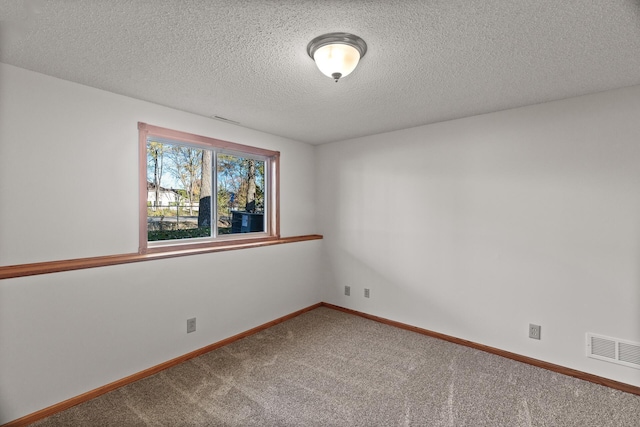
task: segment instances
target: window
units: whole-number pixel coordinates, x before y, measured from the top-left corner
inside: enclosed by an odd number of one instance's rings
[[[159,251],[178,247],[213,246],[246,241],[267,240],[279,237],[278,204],[278,182],[279,152],[262,149],[139,123],[140,187],[140,253]]]

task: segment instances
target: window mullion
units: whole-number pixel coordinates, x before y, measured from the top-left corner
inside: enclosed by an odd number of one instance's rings
[[[211,234],[213,238],[218,238],[218,202],[217,204],[218,196],[218,184],[217,180],[218,160],[218,150],[212,150],[211,181],[211,216],[210,220],[212,233]]]
[[[269,234],[271,234],[273,230],[271,230],[270,221],[270,217],[269,213],[271,208],[271,201],[268,196],[270,196],[272,191],[270,187],[271,177],[271,161],[268,159],[266,159],[264,165],[264,180],[263,184],[264,190],[264,197],[263,202],[264,206],[263,211],[263,230]]]

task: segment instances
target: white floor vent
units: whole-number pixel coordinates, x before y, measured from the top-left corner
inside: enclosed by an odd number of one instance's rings
[[[588,333],[587,334],[587,356],[593,358],[635,368],[640,369],[640,343],[636,343],[619,339]]]

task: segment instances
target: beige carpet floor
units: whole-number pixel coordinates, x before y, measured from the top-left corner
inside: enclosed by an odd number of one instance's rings
[[[393,327],[327,308],[319,308],[266,330],[33,424],[39,427],[62,426],[471,426],[587,426],[640,427],[640,397],[475,350]]]

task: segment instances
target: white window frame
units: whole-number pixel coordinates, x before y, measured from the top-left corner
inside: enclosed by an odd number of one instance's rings
[[[279,152],[235,143],[151,125],[139,121],[138,125],[139,135],[139,253],[143,254],[160,252],[185,250],[225,246],[236,247],[241,244],[275,240],[280,239],[279,214]],[[192,147],[212,150],[212,189],[214,193],[211,198],[212,226],[212,233],[211,237],[157,241],[149,242],[147,230],[147,142],[149,136],[161,139],[176,141]],[[265,232],[241,233],[218,235],[217,225],[217,198],[215,194],[217,190],[217,172],[217,154],[228,154],[247,157],[265,162],[265,199],[264,204]]]

